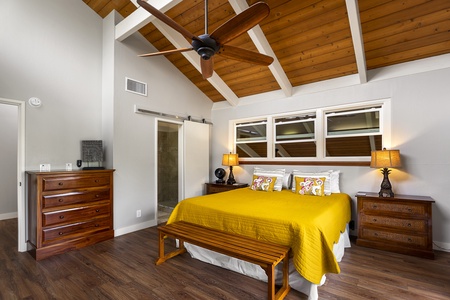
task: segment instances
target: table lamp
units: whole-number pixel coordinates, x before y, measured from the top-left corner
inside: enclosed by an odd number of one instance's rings
[[[381,168],[381,172],[384,176],[383,180],[381,184],[381,188],[379,193],[379,197],[394,197],[394,193],[393,193],[391,184],[388,177],[391,171],[387,168],[394,168],[401,167],[400,152],[399,150],[387,150],[384,147],[383,150],[371,151],[371,162],[370,167],[375,168]]]
[[[223,154],[222,163],[222,165],[227,166],[229,166],[230,170],[229,176],[227,182],[227,184],[235,184],[236,182],[232,171],[233,167],[239,165],[239,161],[238,154],[232,154],[231,152],[228,154]]]

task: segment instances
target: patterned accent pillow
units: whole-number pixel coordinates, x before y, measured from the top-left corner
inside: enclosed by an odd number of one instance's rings
[[[285,175],[285,169],[268,170],[256,167],[254,169],[253,175],[269,177],[275,177],[276,181],[274,187],[274,191],[281,191],[283,186],[283,183]]]
[[[251,189],[257,191],[265,191],[270,192],[274,190],[274,186],[277,178],[275,177],[269,177],[263,176],[253,175],[253,181],[252,179]]]
[[[325,179],[325,177],[318,178],[308,177],[295,177],[295,193],[298,194],[303,195],[324,196],[325,194],[324,190],[326,177]]]

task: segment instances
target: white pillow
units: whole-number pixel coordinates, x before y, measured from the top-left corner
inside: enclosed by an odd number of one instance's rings
[[[330,174],[330,180],[331,185],[330,187],[331,189],[331,193],[340,193],[339,181],[340,171],[341,170],[329,170]]]
[[[292,171],[293,177],[293,182],[295,182],[295,177],[301,177],[320,178],[325,177],[324,192],[325,195],[330,195],[331,193],[331,179],[330,172],[326,171],[322,172],[303,172],[298,170],[294,170]],[[292,190],[294,193],[295,191],[295,185],[294,183]]]
[[[267,170],[260,168],[255,167],[253,175],[262,176],[277,177],[273,191],[281,191],[285,180],[285,169]]]

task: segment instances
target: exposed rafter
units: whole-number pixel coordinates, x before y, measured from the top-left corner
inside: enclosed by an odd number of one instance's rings
[[[359,10],[357,0],[346,0],[346,4],[352,38],[353,44],[356,60],[360,83],[367,83],[367,71],[365,55],[364,47]]]
[[[292,94],[292,86],[283,69],[265,36],[259,25],[256,25],[255,27],[248,31],[248,33],[259,52],[266,55],[270,56],[274,58],[274,62],[269,66],[269,68],[275,78],[283,91],[286,97],[290,97]],[[229,0],[229,2],[233,8],[236,14],[240,13],[249,7],[249,6],[245,0]]]

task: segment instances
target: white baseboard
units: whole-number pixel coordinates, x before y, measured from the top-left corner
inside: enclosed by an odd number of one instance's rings
[[[155,220],[150,220],[152,221],[148,221],[123,228],[115,229],[114,233],[115,237],[130,233],[136,231],[140,230],[157,225],[157,221]]]
[[[433,249],[436,250],[441,251],[450,252],[450,243],[446,243],[442,242],[433,241]]]
[[[13,213],[8,213],[0,214],[0,220],[5,220],[9,219],[18,218],[18,213],[16,212],[11,212]]]

